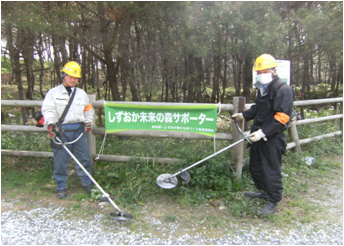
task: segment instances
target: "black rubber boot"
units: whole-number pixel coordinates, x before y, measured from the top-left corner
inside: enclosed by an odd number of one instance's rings
[[[261,198],[266,200],[270,199],[269,198],[268,194],[264,191],[262,190],[258,191],[252,191],[246,192],[245,191],[244,196],[252,198]]]
[[[87,193],[91,193],[93,186],[92,182],[91,184],[90,184],[86,186],[82,186],[82,187]]]
[[[58,190],[57,193],[57,198],[61,199],[65,199],[67,196],[67,190],[65,189],[63,190]]]
[[[267,204],[263,205],[265,206],[263,207],[258,210],[258,214],[261,215],[269,215],[275,213],[278,209],[278,202],[274,202],[270,200]]]

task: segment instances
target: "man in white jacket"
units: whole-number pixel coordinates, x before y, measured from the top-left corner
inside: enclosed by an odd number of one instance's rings
[[[42,105],[42,112],[45,123],[48,127],[50,137],[53,138],[58,134],[59,138],[64,142],[71,142],[77,138],[82,132],[87,132],[91,130],[92,126],[94,111],[90,103],[86,92],[76,86],[81,75],[81,67],[74,61],[67,62],[62,70],[62,75],[63,83],[48,91]],[[57,185],[57,197],[63,200],[67,195],[67,188],[68,174],[67,170],[71,157],[63,148],[53,148],[54,158],[54,179]],[[67,146],[68,148],[90,174],[91,174],[90,156],[88,147],[86,133],[78,141]],[[92,189],[92,182],[83,170],[75,163],[74,167],[83,187],[86,192],[90,193]],[[74,99],[60,127],[58,129],[57,124],[74,90],[76,90]]]

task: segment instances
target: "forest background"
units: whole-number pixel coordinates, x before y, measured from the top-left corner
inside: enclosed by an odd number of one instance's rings
[[[107,2],[48,1],[28,2],[2,1],[1,9],[2,68],[11,63],[13,74],[2,74],[2,83],[14,83],[18,86],[19,100],[42,100],[48,90],[61,82],[61,67],[70,60],[78,61],[83,71],[79,86],[89,93],[97,93],[97,99],[120,101],[158,101],[163,102],[230,103],[234,96],[245,96],[247,104],[254,101],[255,93],[252,83],[252,69],[255,58],[264,53],[268,53],[278,59],[291,61],[291,84],[296,93],[296,100],[317,98],[336,97],[341,95],[343,86],[343,1],[250,2],[212,1],[193,2],[187,1],[176,2],[160,1],[141,2],[125,1]],[[27,122],[28,111],[22,110],[23,121]],[[39,95],[33,92],[39,82]]]

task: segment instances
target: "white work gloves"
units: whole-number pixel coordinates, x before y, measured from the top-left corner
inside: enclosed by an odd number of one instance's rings
[[[243,114],[241,113],[236,113],[232,115],[232,118],[235,118],[237,120],[244,120]]]
[[[264,138],[265,142],[266,140],[265,136],[266,136],[262,131],[261,129],[260,129],[256,131],[251,133],[252,134],[248,135],[249,140],[253,141],[251,142],[256,142],[263,138]]]

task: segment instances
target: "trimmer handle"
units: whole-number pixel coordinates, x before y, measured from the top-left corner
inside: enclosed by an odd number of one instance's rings
[[[238,121],[234,118],[232,117],[233,113],[230,109],[229,112],[231,116],[231,118],[234,122],[238,130],[241,134],[245,140],[247,140],[251,145],[252,143],[249,139],[247,135],[245,135],[243,131],[241,129],[238,124]]]

